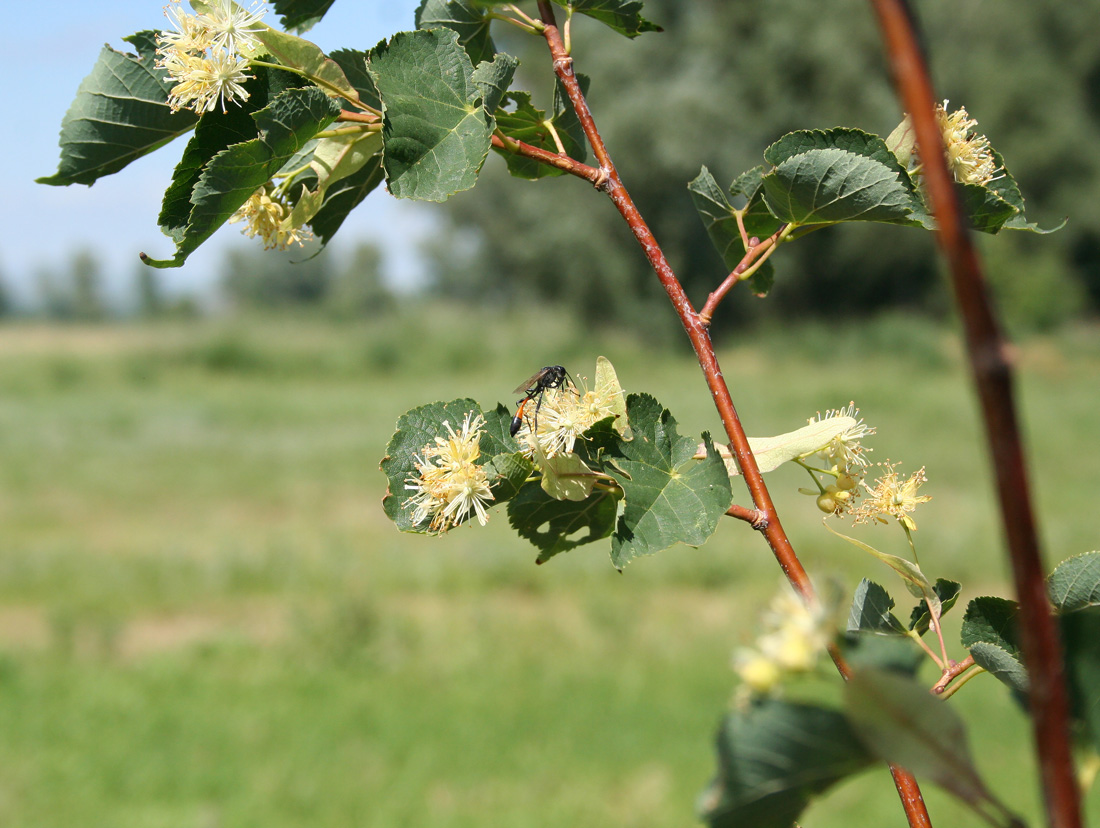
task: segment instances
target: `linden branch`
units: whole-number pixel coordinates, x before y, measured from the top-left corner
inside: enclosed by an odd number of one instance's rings
[[[605,179],[595,185],[605,191],[632,231],[675,309],[694,349],[713,397],[739,467],[749,489],[755,506],[763,515],[762,532],[792,587],[808,601],[814,598],[813,587],[782,526],[749,444],[710,340],[707,320],[696,312],[660,247],[623,184],[596,126],[573,69],[573,61],[562,39],[550,0],[538,0],[538,6],[555,72],[571,102]],[[912,828],[932,828],[920,789],[912,775],[897,766],[890,766],[909,823]],[[829,651],[841,674],[847,678],[849,668],[834,645]]]
[[[978,392],[1008,546],[1019,607],[1021,650],[1031,686],[1028,695],[1048,823],[1053,828],[1079,828],[1082,824],[1080,796],[1074,773],[1068,723],[1069,713],[1059,635],[1048,598],[1014,396],[1012,366],[992,305],[983,273],[945,156],[942,136],[933,114],[936,98],[909,4],[903,0],[871,0],[882,30],[899,96],[912,118],[925,179],[937,224],[936,238],[949,267],[953,289],[962,318],[973,381]]]

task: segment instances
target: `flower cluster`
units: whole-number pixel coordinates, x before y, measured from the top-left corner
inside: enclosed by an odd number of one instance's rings
[[[573,453],[577,439],[595,423],[615,413],[612,407],[619,392],[617,388],[611,389],[582,390],[564,386],[546,390],[536,416],[528,417],[515,438],[524,448],[524,453],[530,456],[540,453],[547,458]]]
[[[777,691],[785,674],[810,672],[831,638],[825,611],[816,602],[808,606],[789,590],[785,589],[772,600],[762,619],[763,632],[757,639],[754,647],[739,648],[734,654],[733,665],[742,681],[743,692],[749,696],[773,694]]]
[[[924,466],[908,478],[903,480],[897,471],[897,465],[886,462],[887,474],[878,479],[873,487],[863,484],[868,494],[867,499],[853,512],[857,523],[866,523],[873,520],[883,523],[888,523],[888,518],[893,517],[909,532],[917,530],[916,523],[909,514],[920,504],[928,501],[932,498],[927,495],[917,495],[917,490],[927,479]]]
[[[415,460],[418,476],[407,478],[405,489],[414,493],[404,502],[413,509],[413,525],[429,522],[428,531],[438,535],[463,521],[473,512],[481,525],[485,525],[488,519],[485,503],[494,499],[489,486],[488,475],[484,467],[475,463],[480,455],[479,442],[484,421],[480,414],[473,416],[471,411],[464,418],[460,431],[456,433],[449,423],[445,422],[449,437],[436,437],[434,443],[425,446]]]
[[[266,10],[262,0],[249,11],[229,0],[210,0],[207,11],[197,14],[190,14],[180,8],[180,0],[174,0],[164,11],[175,31],[161,31],[157,37],[157,66],[166,70],[168,77],[174,84],[167,100],[172,110],[189,109],[199,113],[212,111],[219,102],[224,113],[228,101],[247,100],[249,96],[244,84],[248,77],[249,58],[259,51],[260,45],[255,33]]]
[[[313,238],[311,231],[304,227],[294,227],[290,221],[292,210],[269,185],[259,189],[229,218],[228,223],[247,222],[242,232],[249,237],[259,236],[264,242],[265,249],[285,249],[293,243],[302,246],[304,242]]]
[[[834,481],[819,491],[801,490],[808,494],[816,495],[818,507],[828,514],[840,515],[850,510],[859,494],[859,485],[868,464],[865,454],[869,450],[862,445],[862,439],[875,434],[877,429],[867,425],[859,415],[859,409],[851,401],[847,407],[840,409],[831,409],[808,420],[810,424],[838,417],[851,418],[856,423],[833,438],[824,446],[817,450],[815,454]]]
[[[988,139],[983,135],[973,133],[978,121],[969,117],[965,107],[950,113],[946,110],[949,102],[945,100],[943,104],[936,107],[936,117],[943,136],[948,166],[956,180],[961,183],[985,186],[997,178],[1002,169],[997,166]]]

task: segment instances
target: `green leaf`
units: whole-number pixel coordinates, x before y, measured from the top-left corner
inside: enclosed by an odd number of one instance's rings
[[[359,104],[381,111],[381,100],[373,80],[370,75],[367,64],[369,53],[360,50],[346,49],[340,49],[330,53],[328,58],[338,65],[348,83],[357,91]]]
[[[975,663],[990,673],[1022,698],[1026,698],[1029,686],[1028,674],[1018,655],[993,643],[978,641],[971,646],[970,653]]]
[[[961,643],[967,648],[977,664],[987,670],[1017,693],[1017,699],[1023,702],[1027,696],[1022,695],[1026,689],[1027,675],[1019,648],[1018,625],[1018,607],[1015,602],[994,596],[984,596],[972,600],[968,606],[963,620],[961,632]]]
[[[898,622],[903,634],[875,634],[869,631],[847,633],[839,639],[838,643],[845,658],[852,669],[871,668],[893,672],[914,678],[926,660],[926,655],[904,632],[905,628]]]
[[[916,680],[891,673],[870,669],[861,669],[854,672],[844,686],[845,708],[850,724],[870,751],[884,760],[903,767],[919,777],[928,777],[981,813],[990,805],[1002,818],[1007,813],[982,781],[972,761],[963,720],[951,706],[935,698]]]
[[[498,53],[490,60],[483,61],[476,66],[473,75],[473,81],[481,91],[484,109],[491,114],[496,111],[509,87],[519,62],[516,58],[505,53]]]
[[[1025,218],[1024,211],[1024,199],[1016,181],[1006,168],[1003,158],[996,150],[992,150],[994,162],[1003,172],[1000,176],[985,186],[1017,210],[1002,226],[1006,229],[1025,230],[1041,234],[1047,234],[1055,232],[1065,226],[1067,220],[1063,219],[1059,224],[1049,230],[1045,230]]]
[[[729,203],[724,192],[706,166],[703,166],[696,178],[689,182],[688,187],[694,205],[702,220],[708,236],[718,251],[726,267],[731,270],[741,261],[745,252],[733,208]]]
[[[480,446],[483,453],[493,455],[514,454],[519,452],[520,446],[510,432],[512,413],[510,409],[499,403],[495,409],[485,414],[485,427]]]
[[[631,442],[620,442],[609,449],[610,473],[623,488],[626,503],[612,540],[612,562],[620,569],[637,556],[653,554],[677,543],[699,546],[713,533],[719,520],[729,507],[733,496],[724,464],[707,434],[703,435],[706,452],[705,460],[693,460],[697,445],[694,440],[677,434],[675,418],[649,395],[630,395],[627,399],[627,414],[633,435]]]
[[[303,32],[308,30],[320,20],[333,4],[334,0],[272,0],[276,12],[282,17],[282,21],[285,28]]]
[[[1049,576],[1047,584],[1051,602],[1059,612],[1065,613],[1093,606],[1100,606],[1100,552],[1093,551],[1067,559],[1060,563]]]
[[[868,544],[838,532],[825,523],[826,530],[867,552],[892,568],[901,578],[908,591],[916,597],[923,598],[933,605],[938,607],[939,599],[935,592],[931,583],[921,570],[917,564],[900,557],[881,552]]]
[[[994,643],[1019,657],[1017,606],[1016,602],[993,596],[984,596],[973,599],[969,604],[965,613],[961,630],[961,644],[968,649],[978,642]]]
[[[765,238],[773,234],[782,224],[767,211],[759,192],[760,179],[754,175],[763,168],[751,170],[739,177],[731,188],[732,195],[744,195],[748,200],[747,206],[740,210],[733,208],[705,165],[697,177],[687,184],[693,203],[712,242],[722,258],[724,265],[731,271],[742,261],[746,251],[737,221],[737,213],[741,214],[742,222],[749,237]],[[752,288],[757,296],[766,295],[774,279],[774,266],[767,260],[751,278]]]
[[[848,632],[869,632],[884,635],[905,635],[906,628],[891,611],[896,604],[884,588],[877,584],[864,578],[857,587],[849,613],[847,628]]]
[[[782,221],[799,225],[831,223],[846,221],[872,221],[906,224],[919,223],[910,215],[918,205],[908,176],[881,138],[858,130],[835,129],[826,131],[802,131],[788,134],[765,150],[765,159],[776,167],[762,179],[764,199],[770,211]]]
[[[511,500],[521,491],[528,479],[533,469],[533,465],[530,460],[518,453],[498,454],[494,456],[484,464],[491,481],[490,488],[495,498],[494,503],[500,504]]]
[[[875,221],[891,223],[909,223],[909,216],[912,211],[910,195],[901,184],[896,173],[885,165],[839,149],[822,149],[796,156],[782,164],[763,179],[764,198],[771,212],[784,222],[799,225],[826,224],[847,221]]]
[[[961,585],[953,580],[938,578],[932,588],[940,601],[939,618],[947,613],[957,602],[961,589]],[[922,636],[929,628],[931,620],[927,601],[922,599],[920,603],[912,610],[908,627]]]
[[[815,795],[821,794],[836,783],[866,768],[872,760],[843,715],[835,710],[774,699],[762,699],[727,714],[717,737],[718,767],[716,778],[699,799],[700,816],[712,828],[789,828]]]
[[[632,38],[642,33],[664,31],[661,27],[647,20],[640,15],[643,4],[638,0],[554,0],[558,5],[574,12],[587,15],[603,23],[618,32]]]
[[[554,500],[538,484],[528,484],[508,504],[509,522],[518,534],[536,546],[540,551],[536,562],[541,564],[560,553],[609,536],[614,528],[618,501],[610,492],[602,491],[582,501]]]
[[[1008,219],[1017,214],[1018,210],[989,188],[974,184],[957,184],[962,210],[968,218],[971,227],[976,231],[994,234],[998,232]]]
[[[362,106],[357,89],[350,83],[339,64],[325,55],[323,51],[312,42],[266,26],[256,32],[256,36],[264,45],[268,52],[278,60],[281,65],[302,71],[329,95],[338,95],[356,106]]]
[[[292,226],[300,226],[310,222],[323,206],[329,187],[352,175],[375,160],[374,169],[380,164],[381,135],[377,133],[345,133],[324,138],[314,143],[308,163],[313,173],[312,181],[313,189],[307,189],[305,179],[297,190],[292,216]],[[295,163],[293,158],[287,166]]]
[[[330,241],[351,211],[372,191],[384,180],[381,155],[375,155],[360,170],[330,186],[327,190],[321,207],[310,222],[315,235],[325,244]]]
[[[189,254],[233,215],[235,211],[317,133],[333,121],[340,107],[315,86],[283,91],[268,106],[250,115],[253,123],[250,139],[234,143],[211,157],[206,131],[201,129],[213,113],[206,114],[176,171],[174,182],[166,194],[160,220],[163,229],[176,242],[176,255],[170,260],[145,259],[146,263],[156,267],[175,267],[183,264]],[[234,118],[210,119],[221,127],[212,127],[214,144],[244,127],[244,119],[237,114]]]
[[[144,31],[123,39],[136,47],[138,55],[119,52],[104,46],[92,71],[81,83],[74,99],[62,121],[59,142],[61,154],[58,169],[54,175],[35,179],[38,183],[51,185],[92,184],[99,178],[119,171],[133,161],[163,146],[177,136],[191,130],[199,117],[188,109],[173,113],[167,103],[167,96],[173,84],[164,79],[164,71],[155,68],[156,31]]]
[[[468,413],[481,414],[478,404],[473,399],[457,399],[447,403],[435,402],[412,409],[398,419],[397,428],[389,443],[380,467],[388,480],[387,493],[383,500],[384,511],[402,532],[426,532],[427,526],[419,527],[412,522],[413,510],[406,505],[408,495],[405,486],[407,480],[418,476],[415,457],[427,446],[435,444],[435,437],[448,437],[444,422],[449,423],[457,430]]]
[[[451,29],[435,29],[397,34],[387,43],[380,44],[373,52],[368,66],[382,98],[384,115],[383,131],[384,149],[383,163],[390,192],[397,197],[441,201],[474,185],[490,146],[491,120],[481,104],[482,93],[473,80],[473,65]]]
[[[497,128],[508,137],[551,152],[558,152],[546,123],[545,113],[532,105],[530,93],[516,90],[505,95],[503,108],[498,108],[495,114]],[[521,179],[531,180],[562,175],[564,171],[494,145],[493,149],[504,158],[510,174]]]
[[[1100,611],[1095,606],[1072,612],[1061,617],[1061,632],[1072,711],[1075,719],[1081,724],[1094,749],[1100,749]]]
[[[583,162],[587,160],[587,139],[572,103],[560,79],[555,79],[553,115],[552,121],[569,155],[576,160]],[[588,97],[591,79],[583,73],[577,73],[576,77],[582,96]]]
[[[799,155],[817,150],[838,149],[867,159],[876,161],[904,175],[905,170],[898,161],[896,156],[879,136],[852,128],[837,128],[828,130],[802,130],[788,133],[764,150],[765,160],[773,166],[779,166],[786,161]]]
[[[492,60],[496,50],[490,34],[490,21],[487,8],[480,8],[474,3],[461,0],[422,0],[415,13],[415,25],[417,29],[431,29],[446,28],[457,32],[459,42],[470,58],[472,65],[477,65],[485,61]]]

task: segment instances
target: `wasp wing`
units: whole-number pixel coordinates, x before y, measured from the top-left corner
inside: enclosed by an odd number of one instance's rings
[[[552,370],[549,366],[540,369],[536,372],[522,384],[516,387],[512,393],[525,395],[533,393],[534,390],[539,388],[542,379]]]

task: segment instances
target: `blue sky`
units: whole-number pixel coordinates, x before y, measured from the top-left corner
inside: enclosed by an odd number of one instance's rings
[[[159,258],[170,256],[174,247],[155,224],[161,198],[185,144],[186,136],[89,187],[52,187],[34,183],[34,178],[56,172],[58,159],[57,139],[61,120],[84,76],[90,71],[104,42],[119,50],[129,46],[120,39],[133,32],[164,27],[163,1],[42,2],[9,4],[0,38],[3,53],[8,56],[9,76],[0,93],[8,125],[0,133],[0,155],[12,163],[0,208],[0,279],[22,299],[32,296],[36,270],[62,270],[77,249],[91,250],[102,263],[109,290],[119,291],[131,283],[141,250]],[[386,245],[389,277],[399,282],[414,279],[417,266],[412,240],[430,227],[430,213],[378,190],[351,215],[330,247],[336,256],[361,240],[373,240]],[[341,47],[368,48],[395,31],[411,29],[417,0],[341,0],[307,36],[328,51]],[[258,244],[242,237],[236,226],[223,227],[179,269],[160,272],[173,292],[209,289],[226,246]]]

